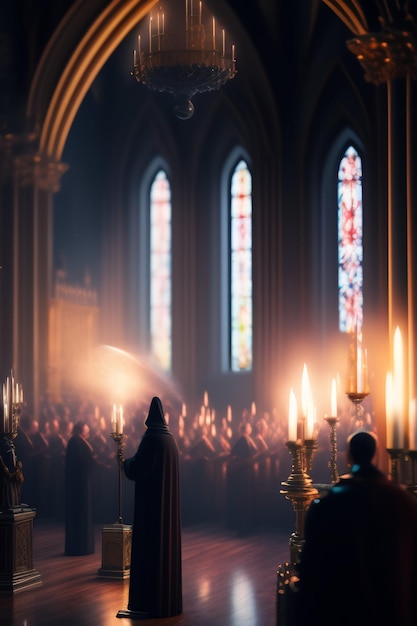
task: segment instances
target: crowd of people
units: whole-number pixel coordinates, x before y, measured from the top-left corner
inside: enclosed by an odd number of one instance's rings
[[[195,416],[177,415],[168,408],[166,418],[179,450],[182,516],[183,525],[202,523],[219,523],[238,533],[245,534],[267,527],[291,527],[294,515],[291,504],[280,494],[281,482],[287,479],[291,469],[291,457],[285,445],[287,437],[287,421],[271,414],[256,415],[253,411],[244,410],[237,420],[226,416],[217,421],[208,407],[203,407]],[[90,400],[63,403],[44,402],[38,421],[26,411],[22,411],[18,434],[14,441],[17,458],[22,462],[24,479],[21,489],[21,501],[37,509],[37,517],[49,517],[57,521],[65,520],[65,465],[68,443],[72,437],[75,424],[84,423],[90,427],[88,441],[92,448],[95,464],[92,481],[92,502],[94,523],[112,523],[117,521],[119,497],[119,467],[117,461],[117,447],[110,435],[110,421]],[[131,456],[135,451],[145,431],[144,424],[148,406],[126,406],[123,443],[125,457]],[[324,428],[320,433],[314,463],[314,481],[319,482],[330,482],[328,429]],[[129,481],[122,480],[122,514],[124,523],[131,523],[133,515],[133,488]],[[339,441],[344,442],[346,438],[342,433]]]

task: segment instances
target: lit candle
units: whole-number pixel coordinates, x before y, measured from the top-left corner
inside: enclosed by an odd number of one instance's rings
[[[223,28],[222,33],[222,55],[224,58],[225,54],[225,31]]]
[[[256,407],[255,402],[252,402],[251,407],[251,416],[254,417],[256,416]]]
[[[398,429],[402,439],[403,432],[404,412],[404,369],[403,352],[401,332],[397,325],[394,335],[393,367],[393,388],[395,400],[394,409],[394,421],[398,423]]]
[[[152,51],[152,16],[150,16],[149,21],[149,52],[151,55]]]
[[[137,52],[135,48],[133,51],[133,62],[135,68],[137,65]]]
[[[386,442],[386,447],[390,449],[394,448],[394,438],[393,399],[393,382],[392,375],[389,371],[386,376]]]
[[[142,36],[138,35],[138,51],[139,61],[140,63],[141,49],[141,37]]]
[[[165,33],[165,20],[164,13],[162,13],[162,35],[166,34]]]
[[[230,422],[232,421],[232,409],[230,405],[228,405],[227,408],[227,421]]]
[[[201,26],[202,20],[202,1],[200,0],[199,5],[199,23]]]
[[[331,416],[333,417],[337,417],[337,392],[336,379],[334,378],[332,379],[331,390]]]
[[[215,51],[216,45],[215,39],[216,33],[215,22],[215,18],[213,17],[212,23],[212,27],[213,51]]]
[[[181,414],[184,418],[187,415],[186,410],[186,404],[184,403],[182,403],[182,407]]]
[[[208,393],[206,390],[204,393],[204,399],[203,403],[204,407],[208,407]]]
[[[306,363],[303,367],[301,386],[301,403],[302,415],[305,419],[307,416],[308,408],[311,394],[308,373]]]
[[[235,62],[235,46],[236,45],[232,44],[231,49],[232,53],[231,55],[232,57],[232,61],[234,65]]]
[[[116,425],[117,419],[117,413],[116,404],[114,404],[113,407],[112,417],[111,422],[111,426],[112,432],[116,433],[117,423]]]
[[[316,411],[315,407],[312,400],[312,398],[310,395],[307,411],[306,429],[305,438],[310,440],[314,438],[314,431]]]
[[[124,423],[123,412],[123,408],[121,405],[119,408],[119,416],[117,430],[117,434],[122,434],[123,432]]]
[[[293,389],[291,389],[289,397],[289,415],[288,436],[288,440],[294,442],[297,440],[297,404],[295,395]]]

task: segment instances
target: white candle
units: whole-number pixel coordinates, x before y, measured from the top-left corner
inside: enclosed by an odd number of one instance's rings
[[[294,442],[297,440],[297,403],[295,395],[293,389],[291,388],[289,396],[289,413],[288,436],[288,440]]]
[[[117,416],[116,404],[114,404],[113,407],[112,417],[111,422],[111,426],[112,432],[116,432],[116,428],[117,428],[116,424]]]
[[[301,386],[301,405],[303,419],[307,417],[307,416],[311,393],[310,388],[308,373],[306,364],[304,364],[303,368]]]
[[[232,44],[231,49],[232,53],[231,55],[232,57],[232,61],[234,65],[235,62],[235,46],[236,45]]]
[[[222,55],[224,58],[225,54],[225,31],[223,28],[222,33]]]
[[[395,429],[398,433],[398,442],[400,449],[403,445],[403,435],[404,413],[405,404],[404,399],[404,371],[403,350],[401,333],[398,325],[394,334],[393,368],[393,375],[394,407],[394,413],[393,417],[394,421]]]
[[[215,51],[216,45],[215,39],[216,33],[215,22],[215,18],[213,17],[212,23],[212,27],[213,51]]]
[[[314,438],[314,430],[316,410],[313,404],[312,397],[310,397],[307,410],[306,431],[305,438],[310,440]]]
[[[117,430],[117,434],[122,434],[123,432],[124,423],[123,414],[123,408],[121,405],[119,408],[119,416]]]
[[[152,51],[152,16],[150,16],[149,21],[149,52],[151,55]]]
[[[133,51],[133,62],[135,68],[137,65],[137,52],[135,48]]]
[[[182,403],[182,407],[181,414],[184,418],[187,415],[186,410],[186,404],[184,403]]]
[[[337,417],[337,392],[336,379],[334,378],[332,379],[331,390],[331,416],[333,417]]]
[[[138,39],[138,51],[139,61],[140,63],[141,49],[141,37],[139,34]]]
[[[394,448],[394,425],[393,412],[393,383],[392,374],[389,372],[387,372],[386,379],[386,443],[386,447],[390,449]]]
[[[227,421],[230,422],[232,421],[232,409],[230,405],[228,405],[227,408]]]
[[[201,26],[202,20],[202,1],[200,0],[199,5],[199,23]]]
[[[251,407],[251,415],[252,417],[256,416],[256,407],[255,402],[252,402]]]
[[[208,393],[206,390],[204,393],[204,399],[203,403],[204,407],[208,407]]]

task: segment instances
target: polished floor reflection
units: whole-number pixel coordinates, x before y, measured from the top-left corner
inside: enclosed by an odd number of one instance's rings
[[[41,573],[42,584],[32,589],[26,589],[11,596],[0,596],[0,626],[128,626],[136,623],[145,626],[156,624],[175,626],[276,626],[276,567],[289,558],[288,542],[289,534],[283,531],[259,533],[241,538],[216,526],[189,527],[183,530],[183,613],[173,618],[138,620],[116,617],[118,610],[127,608],[128,580],[115,581],[99,578],[98,571],[101,566],[101,528],[97,526],[96,551],[94,555],[79,557],[65,557],[63,553],[64,543],[64,530],[62,526],[35,519],[33,556],[35,568]]]

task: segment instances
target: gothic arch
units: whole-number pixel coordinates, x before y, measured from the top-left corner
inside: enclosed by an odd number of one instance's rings
[[[33,115],[37,116],[34,122],[40,133],[39,146],[40,152],[52,160],[60,161],[68,134],[77,111],[87,91],[103,66],[119,44],[150,10],[157,0],[111,0],[103,10],[102,3],[97,0],[79,0],[65,16],[46,49],[32,83],[27,112],[29,118]],[[67,61],[66,53],[70,54]]]

